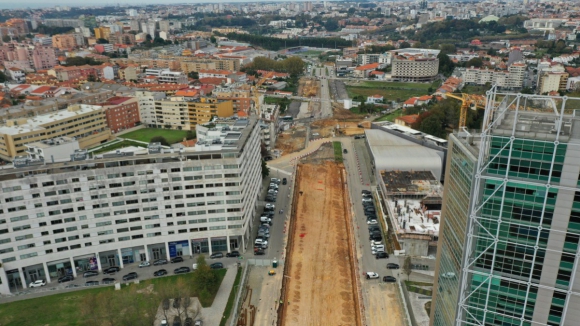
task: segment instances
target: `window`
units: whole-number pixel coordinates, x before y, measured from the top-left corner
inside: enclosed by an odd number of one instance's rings
[[[110,221],[106,221],[104,222],[100,222],[96,223],[96,226],[99,227],[111,225],[113,223]]]

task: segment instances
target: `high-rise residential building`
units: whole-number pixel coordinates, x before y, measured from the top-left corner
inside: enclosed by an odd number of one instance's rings
[[[53,47],[58,49],[67,50],[73,49],[77,47],[78,46],[77,42],[77,38],[72,34],[60,34],[56,35],[53,35],[52,38]]]
[[[9,42],[11,43],[6,43],[0,46],[0,65],[3,65],[7,68],[18,68],[28,71],[34,69],[36,70],[49,69],[55,66],[57,62],[57,60],[54,47],[49,46],[45,46],[38,44],[32,45],[23,43]]]
[[[93,156],[79,150],[58,156],[71,159],[63,161],[39,158],[39,150],[46,154],[57,151],[49,146],[59,146],[70,150],[72,146],[65,146],[73,140],[60,138],[39,143],[29,148],[30,157],[19,159],[13,166],[5,166],[0,171],[2,183],[0,226],[0,293],[5,294],[26,288],[29,283],[39,278],[52,282],[65,275],[81,276],[87,270],[102,270],[111,266],[125,267],[143,262],[202,253],[244,251],[251,242],[253,219],[257,209],[257,199],[261,184],[260,126],[254,119],[214,119],[210,125],[198,127],[196,147],[177,150],[163,148],[158,144],[151,144],[146,148],[124,149],[130,152],[112,153]]]
[[[493,89],[488,95],[482,130],[476,134],[461,133],[450,135],[449,142],[441,226],[430,325],[438,326],[461,325],[577,325],[580,318],[580,246],[580,120],[570,108],[578,107],[580,98],[553,97],[527,94],[500,93]]]
[[[432,80],[438,75],[439,59],[437,58],[437,54],[427,52],[421,53],[409,53],[402,50],[398,52],[394,50],[391,61],[392,66],[391,75],[393,80],[404,81],[423,82]],[[418,51],[423,49],[417,49]]]
[[[95,38],[109,40],[110,34],[111,36],[111,31],[110,27],[101,26],[94,29]]]

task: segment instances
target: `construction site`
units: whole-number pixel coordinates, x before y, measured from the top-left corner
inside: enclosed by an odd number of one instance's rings
[[[297,177],[287,250],[287,258],[285,266],[282,293],[282,301],[278,313],[278,325],[361,325],[360,306],[357,285],[357,274],[355,264],[351,210],[349,202],[344,165],[327,160],[316,163],[298,164]]]

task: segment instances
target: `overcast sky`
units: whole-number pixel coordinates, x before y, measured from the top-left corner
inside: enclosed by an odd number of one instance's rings
[[[89,5],[96,5],[97,3],[101,5],[115,5],[120,4],[122,5],[127,4],[132,5],[155,4],[196,3],[200,3],[225,2],[218,0],[129,0],[113,1],[109,0],[97,1],[62,0],[20,0],[16,1],[12,0],[0,0],[0,9],[9,9],[24,8],[28,7],[32,8],[53,7],[57,5],[66,6],[79,6],[80,4]],[[248,0],[228,0],[227,2],[258,2],[261,0],[246,1]],[[262,1],[273,2],[277,0],[264,0]]]

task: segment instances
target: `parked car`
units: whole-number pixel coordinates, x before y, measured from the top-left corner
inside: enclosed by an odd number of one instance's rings
[[[386,267],[388,269],[398,269],[401,267],[398,264],[394,263],[388,263]]]
[[[362,195],[367,194],[369,194],[370,196],[371,192],[372,191],[366,190],[362,190],[361,193]]]
[[[113,266],[108,268],[107,268],[103,270],[103,274],[113,274],[120,271],[121,269],[121,268],[117,266]]]
[[[270,203],[267,203],[265,206],[264,210],[267,211],[271,211],[275,210],[275,205]]]
[[[210,259],[214,259],[223,258],[224,256],[222,252],[215,252],[214,254],[213,252],[211,256],[210,254]]]
[[[175,316],[173,320],[173,322],[172,326],[181,326],[181,318],[179,316]]]
[[[389,257],[388,253],[387,253],[383,251],[384,252],[377,252],[375,256],[376,259],[380,259],[389,258]]]
[[[369,236],[369,240],[380,241],[382,241],[382,235],[379,234],[381,233],[374,233]]]
[[[99,275],[99,272],[97,271],[87,271],[83,273],[83,276],[84,278],[91,277]]]
[[[283,178],[282,181],[282,185],[287,185],[287,178]]]
[[[220,269],[224,268],[224,267],[223,263],[219,262],[215,262],[217,263],[212,263],[210,266],[211,269]]]
[[[366,279],[377,279],[379,278],[379,274],[378,274],[374,272],[367,272],[366,275]]]
[[[383,282],[396,282],[396,278],[392,276],[384,276],[383,278]]]
[[[29,287],[32,288],[41,287],[46,285],[46,281],[44,280],[37,280],[35,281],[31,283],[30,283]]]
[[[99,285],[99,281],[87,281],[86,283],[85,281],[85,286],[94,286]]]
[[[58,280],[58,283],[60,283],[72,281],[74,280],[74,276],[72,275],[67,275],[62,277],[61,276]]]
[[[115,279],[113,278],[106,278],[102,279],[101,283],[104,284],[108,284],[115,283]]]
[[[175,263],[182,262],[184,261],[183,257],[175,257],[171,259],[171,263]]]
[[[362,202],[372,202],[372,198],[363,197],[362,200]]]
[[[256,248],[254,251],[254,255],[265,255],[265,251],[264,250],[260,248]]]
[[[126,281],[138,278],[138,276],[136,272],[132,272],[122,277],[123,281]]]
[[[181,302],[181,298],[174,298],[172,306],[174,307],[172,308],[178,308],[180,306]]]
[[[159,265],[167,264],[168,263],[167,259],[159,259],[157,260],[152,264],[156,266]]]
[[[367,222],[368,225],[374,225],[378,224],[377,220],[375,219],[368,219]]]
[[[203,326],[203,322],[200,320],[196,320],[194,326]]]
[[[346,148],[344,149],[343,150],[343,154],[347,154],[348,152]]]
[[[451,272],[446,272],[441,274],[441,277],[449,279],[455,278],[455,273]]]
[[[232,251],[228,253],[227,252],[226,257],[239,257],[240,255],[239,251]]]
[[[278,184],[280,183],[280,179],[276,178],[271,178],[270,182],[273,183]]]
[[[161,269],[159,270],[154,272],[153,275],[156,276],[160,276],[167,275],[167,270],[163,269]]]
[[[140,268],[144,267],[148,267],[151,266],[150,262],[148,261],[144,261],[140,263],[138,267]]]
[[[174,274],[179,274],[188,273],[192,270],[188,267],[180,267],[174,270]]]
[[[265,200],[266,202],[271,203],[276,202],[276,197],[271,196],[267,196]]]

